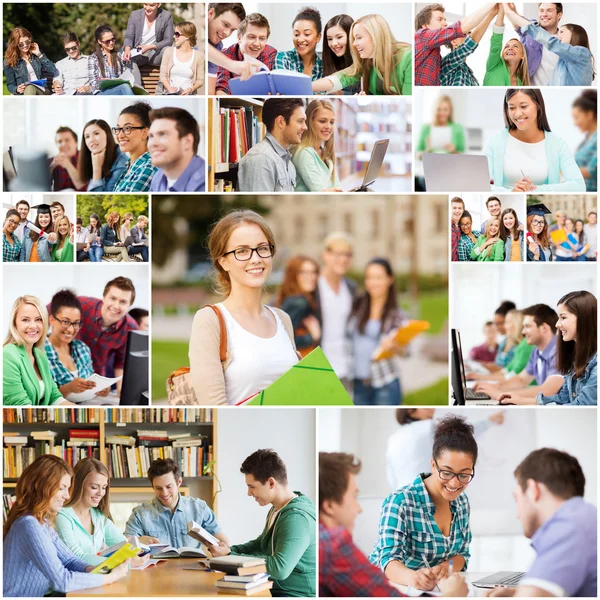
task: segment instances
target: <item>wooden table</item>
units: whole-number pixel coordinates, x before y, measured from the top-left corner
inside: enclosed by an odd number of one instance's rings
[[[469,571],[462,573],[464,576],[469,588],[469,597],[484,597],[487,591],[489,590],[471,585],[472,582],[494,574],[496,572],[470,572]],[[409,586],[388,582],[394,587],[406,595]]]
[[[198,559],[169,559],[144,570],[131,570],[126,577],[112,584],[68,593],[67,597],[86,597],[99,596],[122,597],[171,597],[175,596],[198,597],[234,596],[240,598],[235,594],[229,594],[216,590],[215,581],[223,577],[223,573],[194,570],[183,570],[187,567],[199,565]],[[271,591],[267,590],[260,593],[251,595],[253,597],[271,597]]]

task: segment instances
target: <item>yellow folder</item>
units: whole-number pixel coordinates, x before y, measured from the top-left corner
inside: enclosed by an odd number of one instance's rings
[[[426,321],[416,320],[410,320],[408,324],[395,330],[394,341],[400,346],[405,346],[418,335],[430,328],[430,323]],[[380,360],[390,358],[394,355],[394,351],[384,350],[378,348],[372,356],[373,360]]]

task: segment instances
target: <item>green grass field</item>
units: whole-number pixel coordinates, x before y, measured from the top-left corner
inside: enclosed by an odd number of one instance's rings
[[[428,334],[437,334],[442,331],[442,327],[448,316],[448,294],[445,292],[434,292],[421,295],[419,310],[419,318],[431,322],[431,327]]]
[[[152,394],[153,398],[158,399],[166,398],[166,380],[170,373],[178,368],[189,365],[188,351],[189,345],[186,341],[159,341],[153,340],[152,345]]]
[[[449,387],[447,378],[443,378],[431,386],[409,394],[404,397],[402,406],[413,405],[434,405],[447,406],[449,398]]]

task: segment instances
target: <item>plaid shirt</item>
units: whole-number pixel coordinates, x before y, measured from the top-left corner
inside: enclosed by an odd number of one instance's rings
[[[231,94],[229,86],[229,80],[237,75],[219,66],[217,73],[216,91],[219,91]],[[270,69],[274,69],[275,59],[278,51],[273,47],[267,44],[257,59],[266,65]],[[237,43],[221,51],[224,55],[235,61],[243,61],[244,59],[238,43]]]
[[[70,345],[71,356],[75,363],[77,370],[77,377],[85,379],[93,374],[92,359],[90,348],[84,343],[77,339],[73,339]],[[67,369],[60,359],[56,350],[47,337],[45,344],[45,349],[49,364],[52,376],[58,387],[67,384],[75,379],[75,375]]]
[[[472,241],[470,237],[465,235],[461,235],[458,245],[458,260],[462,262],[467,262],[472,261],[471,256],[471,252],[476,243]],[[474,230],[472,232],[477,239],[481,234]]]
[[[128,331],[140,329],[132,317],[126,315],[107,329],[103,329],[101,311],[103,300],[90,297],[79,297],[82,307],[82,320],[83,324],[78,336],[91,350],[94,372],[106,377],[106,371],[110,358],[114,356],[114,369],[123,369],[125,360],[127,337]]]
[[[150,191],[151,181],[158,169],[152,165],[149,151],[141,155],[132,165],[130,159],[126,164],[125,170],[116,184],[114,192],[145,192]]]
[[[52,180],[52,191],[60,191],[70,189],[74,189],[77,191],[84,191],[88,188],[86,183],[82,188],[76,188],[66,169],[60,166],[58,166],[53,169],[51,178]],[[79,151],[70,159],[73,166],[77,167]]]
[[[464,493],[450,503],[452,518],[450,535],[445,538],[434,519],[436,508],[427,491],[423,479],[431,475],[421,473],[411,485],[403,487],[389,495],[384,501],[382,508],[379,527],[379,539],[370,557],[370,561],[384,570],[390,561],[397,560],[409,569],[416,570],[426,567],[422,557],[424,554],[431,567],[436,566],[454,556],[460,555],[464,558],[466,571],[470,554],[469,547],[473,536],[469,527],[470,507],[468,499]]]
[[[92,93],[96,93],[100,92],[99,83],[101,79],[118,79],[123,73],[125,69],[125,65],[121,58],[117,56],[114,70],[109,66],[108,59],[106,55],[102,52],[105,73],[104,78],[102,75],[98,58],[95,52],[89,56],[88,63],[88,74],[91,87]]]
[[[304,64],[299,54],[295,48],[291,50],[278,52],[275,61],[275,68],[293,71],[300,73],[304,73]],[[322,60],[320,56],[316,54],[312,72],[312,80],[314,81],[323,78],[323,71]]]
[[[466,59],[480,45],[469,36],[467,36],[463,43],[456,49],[452,51],[443,57],[441,64],[440,85],[445,86],[478,86],[479,84],[472,70],[466,63]]]
[[[329,529],[320,523],[319,528],[319,597],[403,597],[402,593],[390,585],[382,572],[372,565],[361,551],[355,545],[349,532],[344,528]]]
[[[2,258],[3,262],[19,262],[20,258],[21,248],[21,243],[14,233],[12,236],[13,240],[13,245],[10,245],[6,237],[6,235],[3,231],[3,247]]]
[[[460,227],[451,220],[451,243],[452,261],[458,261],[459,259],[458,251],[459,241],[462,234]]]
[[[441,56],[440,47],[455,39],[463,36],[460,20],[452,26],[436,30],[426,29],[420,29],[415,32],[415,85],[420,86],[440,86]]]

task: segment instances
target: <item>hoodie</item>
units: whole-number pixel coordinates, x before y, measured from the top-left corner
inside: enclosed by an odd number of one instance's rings
[[[275,507],[270,508],[263,532],[255,539],[244,544],[231,546],[231,553],[265,558],[267,571],[273,582],[272,595],[282,597],[316,597],[316,511],[313,502],[306,496],[296,491],[296,497],[280,510],[271,527],[268,526]]]

